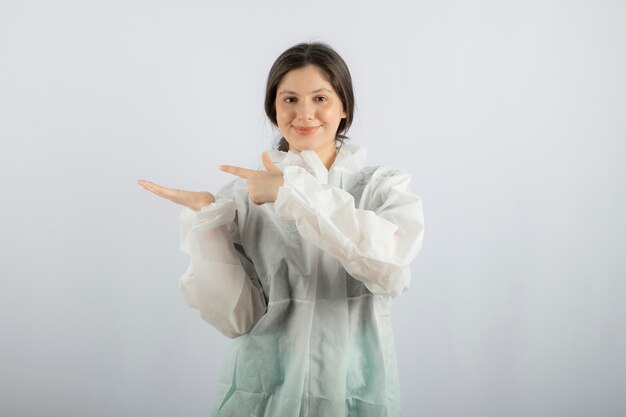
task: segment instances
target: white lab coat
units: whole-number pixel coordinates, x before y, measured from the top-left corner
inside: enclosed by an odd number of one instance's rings
[[[232,340],[223,368],[212,416],[401,416],[395,351],[390,316],[390,301],[407,290],[410,283],[410,264],[422,247],[424,226],[421,198],[409,190],[410,174],[385,166],[363,167],[367,149],[357,144],[343,143],[329,171],[314,151],[270,151],[271,160],[284,172],[284,182],[274,203],[256,205],[249,199],[246,179],[237,178],[226,184],[216,195],[216,201],[199,211],[186,208],[180,213],[181,250],[190,256],[190,264],[178,283],[187,304],[199,310],[202,318]]]

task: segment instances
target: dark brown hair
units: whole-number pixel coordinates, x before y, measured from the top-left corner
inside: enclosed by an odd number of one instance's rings
[[[345,135],[352,123],[355,103],[351,75],[345,62],[337,52],[327,44],[320,42],[307,43],[303,42],[289,48],[278,57],[270,69],[267,80],[265,100],[265,110],[266,114],[274,126],[278,127],[275,104],[277,89],[284,76],[290,71],[312,64],[319,68],[340,98],[343,105],[343,109],[346,113],[346,118],[341,119],[335,137],[335,141],[340,141],[342,145],[344,140],[350,138]],[[281,135],[277,149],[283,151],[289,151],[289,145],[286,139]]]

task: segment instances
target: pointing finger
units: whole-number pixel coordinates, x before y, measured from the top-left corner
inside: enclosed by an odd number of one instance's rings
[[[256,170],[249,169],[235,166],[225,165],[221,165],[220,164],[219,169],[225,172],[233,174],[243,178],[247,179],[253,174],[257,172]]]

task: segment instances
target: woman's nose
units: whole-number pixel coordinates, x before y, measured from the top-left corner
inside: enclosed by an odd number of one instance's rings
[[[297,108],[297,118],[301,120],[308,120],[313,119],[314,111],[312,107],[305,104],[302,105]]]

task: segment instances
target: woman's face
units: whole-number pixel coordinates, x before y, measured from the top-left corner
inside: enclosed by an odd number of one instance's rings
[[[314,65],[307,66],[289,71],[283,78],[278,86],[275,104],[278,126],[283,136],[289,144],[289,148],[297,151],[306,150],[321,150],[327,147],[334,152],[336,131],[342,118],[346,117],[341,100],[331,85],[324,77],[320,69]]]

